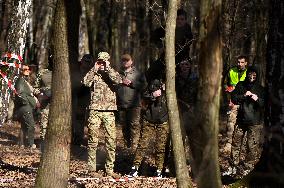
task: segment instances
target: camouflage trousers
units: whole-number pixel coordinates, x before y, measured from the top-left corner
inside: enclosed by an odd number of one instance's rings
[[[157,169],[161,170],[163,169],[164,161],[166,153],[165,151],[166,149],[166,145],[168,141],[169,133],[169,127],[168,122],[167,122],[160,124],[154,124],[149,122],[145,120],[143,120],[142,131],[138,146],[135,154],[134,163],[133,161],[134,166],[135,166],[139,167],[144,157],[147,153],[147,151],[150,141],[149,141],[154,133],[154,138],[156,139],[154,144],[155,146],[155,164],[157,168]]]
[[[262,151],[263,137],[263,126],[261,125],[255,125],[243,127],[238,127],[240,126],[236,125],[233,137],[232,147],[231,158],[233,166],[237,167],[241,172],[241,174],[245,174],[241,171],[245,171],[249,172],[252,171],[255,165],[259,160]]]
[[[112,111],[100,111],[92,110],[91,108],[88,120],[88,167],[90,171],[96,171],[96,154],[99,138],[99,130],[101,125],[102,125],[105,131],[105,135],[106,157],[106,161],[105,168],[106,172],[113,172],[114,164],[115,160],[116,140],[116,134],[115,119],[114,112]]]
[[[133,151],[135,151],[138,145],[141,130],[140,119],[141,108],[139,107],[135,107],[131,108],[124,108],[119,110],[119,122],[122,126],[123,135],[128,148],[130,148],[131,147]]]
[[[239,105],[233,105],[233,106],[230,111],[228,115],[227,128],[227,143],[232,144],[232,140],[233,134],[235,127],[237,119],[238,109],[239,109]]]
[[[49,105],[50,107],[49,103],[45,108],[41,110],[40,121],[40,136],[42,140],[44,140],[46,133],[48,123],[49,109]]]

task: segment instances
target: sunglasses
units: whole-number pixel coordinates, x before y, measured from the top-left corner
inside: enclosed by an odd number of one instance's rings
[[[22,70],[24,71],[29,71],[30,69],[29,68],[25,68],[25,69]]]

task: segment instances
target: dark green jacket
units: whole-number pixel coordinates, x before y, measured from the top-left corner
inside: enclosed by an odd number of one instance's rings
[[[23,113],[28,112],[32,112],[34,108],[35,110],[36,104],[36,100],[33,95],[32,92],[33,92],[29,86],[27,82],[23,77],[19,77],[16,82],[15,84],[15,88],[17,92],[15,99],[15,115],[17,116],[21,116]]]

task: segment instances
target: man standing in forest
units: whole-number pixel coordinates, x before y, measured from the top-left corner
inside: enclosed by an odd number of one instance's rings
[[[30,73],[30,69],[28,65],[23,64],[20,77],[17,80],[15,84],[15,88],[17,92],[15,96],[15,113],[14,115],[16,120],[19,120],[21,123],[21,130],[23,133],[24,142],[25,142],[25,138],[27,134],[28,138],[28,146],[32,148],[33,149],[37,147],[34,143],[35,123],[33,115],[33,111],[35,108],[40,106],[40,104],[38,100],[34,95],[33,93],[34,89],[28,81]],[[26,143],[21,143],[20,143],[21,145]],[[21,142],[22,140],[19,141]]]
[[[160,64],[159,68],[157,67],[151,67],[147,72],[151,72],[156,69],[155,75],[149,75],[148,86],[146,90],[143,95],[142,120],[142,131],[138,146],[135,155],[132,168],[129,176],[133,177],[138,176],[138,170],[147,152],[148,147],[150,143],[149,140],[152,134],[156,135],[155,136],[155,165],[156,169],[155,176],[162,177],[162,171],[166,164],[164,164],[166,155],[166,147],[168,143],[169,135],[168,112],[167,107],[165,85],[165,68],[164,64]]]
[[[178,101],[179,111],[181,119],[181,124],[183,129],[184,128],[185,129],[184,136],[189,136],[190,124],[192,125],[193,119],[194,119],[193,114],[195,106],[197,96],[197,92],[198,76],[196,72],[194,72],[192,62],[189,60],[184,60],[178,64],[178,68],[179,70],[177,75],[176,76],[176,93]]]
[[[231,98],[231,93],[235,88],[235,87],[239,81],[244,81],[246,77],[247,66],[248,62],[247,58],[245,55],[241,55],[237,57],[237,66],[233,67],[229,70],[229,72],[225,78],[224,85],[227,96],[228,101],[229,103],[228,105],[230,110],[228,111],[227,132],[227,142],[224,148],[224,152],[227,153],[231,153],[231,148],[232,140],[234,129],[236,122],[239,105],[232,103]]]
[[[50,104],[51,100],[51,94],[52,74],[52,67],[53,63],[52,56],[50,53],[48,59],[48,64],[47,68],[40,70],[36,76],[35,85],[35,94],[37,95],[41,105],[40,120],[40,131],[41,143],[40,148],[41,146],[41,150],[43,153],[44,144],[44,140],[48,123],[49,109]]]
[[[259,77],[256,68],[250,67],[247,71],[247,75],[245,81],[238,83],[235,89],[232,94],[232,102],[240,106],[238,110],[236,130],[235,131],[232,144],[232,159],[233,167],[236,168],[237,175],[245,175],[252,171],[255,165],[258,161],[260,157],[262,145],[261,144],[263,140],[262,138],[263,120],[264,96],[264,88],[258,83]],[[242,147],[244,139],[246,140],[245,149],[244,159],[242,161]],[[246,132],[246,139],[244,138]]]
[[[146,79],[143,73],[142,73],[137,69],[133,65],[132,57],[128,54],[124,54],[121,58],[121,67],[120,74],[122,78],[122,84],[119,85],[117,93],[118,99],[119,115],[119,119],[122,126],[124,137],[128,148],[132,147],[131,148],[132,152],[134,153],[137,147],[140,135],[141,126],[140,125],[141,100],[141,93],[146,85]]]
[[[189,59],[190,46],[192,43],[193,36],[192,34],[191,27],[187,22],[187,12],[183,9],[178,9],[177,14],[176,24],[175,37],[175,50],[176,64],[180,63],[182,60]],[[158,27],[160,28],[155,29],[151,37],[152,42],[153,42],[162,54],[164,51],[164,45],[165,31],[164,26]]]
[[[122,80],[118,72],[117,72],[111,67],[109,62],[110,56],[107,52],[100,52],[93,68],[87,73],[83,79],[83,84],[89,87],[92,87],[91,95],[91,99],[89,107],[88,130],[89,137],[88,140],[88,169],[91,174],[95,174],[96,170],[96,153],[98,144],[99,134],[99,129],[101,124],[105,130],[105,140],[107,156],[106,155],[105,171],[107,176],[117,177],[118,175],[113,171],[114,167],[116,144],[116,135],[115,116],[113,112],[117,110],[116,101],[115,86],[120,83],[122,83]]]

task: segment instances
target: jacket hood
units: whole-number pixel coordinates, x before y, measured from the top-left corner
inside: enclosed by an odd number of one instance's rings
[[[259,78],[259,73],[257,68],[252,66],[250,68],[249,66],[246,72],[246,76],[245,81],[246,85],[251,85],[258,82]],[[249,76],[248,75],[253,72],[254,72],[256,73],[256,79],[252,82],[249,81]]]

